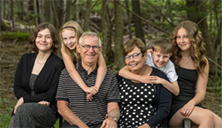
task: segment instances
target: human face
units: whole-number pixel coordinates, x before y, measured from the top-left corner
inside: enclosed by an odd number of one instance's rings
[[[143,68],[145,65],[146,55],[145,53],[143,57],[142,54],[139,54],[138,58],[134,59],[136,58],[130,57],[130,59],[128,60],[125,59],[126,66],[133,72],[136,73],[140,72]],[[132,51],[127,54],[126,56],[129,56],[134,54],[141,53],[141,50],[137,47],[135,47]]]
[[[165,66],[166,66],[172,54],[164,54],[159,51],[152,51],[151,54],[153,59],[153,63],[156,64],[154,65],[160,68],[161,68]]]
[[[62,39],[64,44],[71,50],[75,49],[77,41],[76,34],[76,32],[72,30],[68,30],[66,29],[62,31]]]
[[[83,47],[87,45],[92,46],[99,46],[99,39],[95,36],[86,36],[88,35],[84,36],[82,40],[82,44],[80,45],[78,45],[78,52],[80,53],[81,59],[82,60],[84,64],[88,64],[91,63],[89,64],[93,63],[96,64],[98,60],[99,55],[102,49],[102,45],[99,49],[96,50],[91,47],[88,49],[85,47]]]
[[[179,48],[183,51],[185,51],[190,50],[191,46],[191,43],[188,37],[187,31],[183,28],[180,28],[177,33],[176,41]]]
[[[51,51],[51,48],[53,44],[53,40],[51,36],[50,30],[47,28],[46,29],[40,30],[37,35],[35,42],[37,47],[39,50],[39,52],[44,51],[42,52]]]

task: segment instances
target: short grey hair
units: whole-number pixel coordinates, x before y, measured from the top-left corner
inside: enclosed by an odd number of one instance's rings
[[[83,32],[83,33],[79,39],[79,44],[82,44],[83,38],[83,37],[88,36],[97,37],[99,40],[99,46],[102,46],[102,43],[100,37],[94,32]]]

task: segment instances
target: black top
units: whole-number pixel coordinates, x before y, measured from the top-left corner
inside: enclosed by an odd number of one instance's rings
[[[37,54],[38,53],[27,53],[22,56],[19,62],[16,72],[14,82],[14,92],[17,99],[20,99],[22,96],[24,100],[24,103],[33,102],[38,102],[43,100],[46,101],[50,102],[50,107],[54,110],[52,111],[56,111],[56,107],[55,96],[57,90],[59,78],[61,72],[64,68],[64,64],[62,59],[52,53],[51,54],[47,60],[44,66],[39,74],[36,79],[34,85],[34,91],[35,95],[31,95],[31,89],[29,85],[30,78],[34,64]]]
[[[108,69],[105,77],[99,89],[99,92],[93,96],[93,100],[89,102],[86,98],[86,94],[72,79],[69,75],[68,70],[64,69],[61,74],[59,81],[59,84],[56,96],[56,101],[61,100],[68,101],[70,110],[72,110],[75,114],[79,118],[86,124],[88,125],[88,126],[102,123],[106,116],[107,112],[107,104],[111,102],[119,102],[120,100],[119,96],[119,92],[117,80],[114,74],[109,70]],[[79,73],[85,84],[89,87],[94,86],[96,81],[98,66],[89,74],[87,72],[82,66],[80,61],[79,60],[78,67],[76,67],[77,72]]]
[[[140,83],[135,83],[128,79],[122,77],[117,74],[117,77],[119,85],[121,101],[120,104],[121,111],[121,116],[118,125],[123,128],[128,127],[132,128],[137,127],[145,123],[149,123],[150,127],[154,127],[158,126],[167,127],[168,125],[167,117],[170,112],[172,99],[172,94],[165,88],[162,85],[158,84],[153,84],[155,85]],[[168,80],[167,76],[161,71],[157,69],[153,68],[151,75],[154,75],[162,78]]]
[[[176,69],[176,71],[178,75],[179,76],[177,81],[179,86],[180,92],[178,96],[173,95],[173,100],[171,114],[170,112],[169,118],[173,118],[171,117],[181,108],[193,98],[196,94],[195,89],[196,91],[196,83],[198,78],[198,74],[196,69],[187,69],[180,67]],[[203,108],[203,106],[201,104],[195,105]]]

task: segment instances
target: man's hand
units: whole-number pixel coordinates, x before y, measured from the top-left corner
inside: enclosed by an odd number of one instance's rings
[[[14,115],[16,113],[17,107],[24,103],[24,100],[22,96],[17,102],[14,108]]]
[[[106,118],[103,122],[102,126],[99,128],[117,128],[117,122],[111,117],[107,117],[109,118]]]

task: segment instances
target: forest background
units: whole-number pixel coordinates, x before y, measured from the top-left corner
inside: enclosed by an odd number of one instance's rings
[[[201,31],[205,43],[206,53],[208,59],[210,63],[210,72],[208,81],[207,94],[203,104],[209,109],[221,116],[221,0],[0,0],[0,116],[0,128],[8,127],[11,116],[11,112],[17,100],[14,95],[13,89],[14,75],[19,59],[24,53],[31,52],[29,47],[28,40],[34,29],[37,25],[43,22],[51,22],[57,29],[59,31],[62,25],[69,20],[73,20],[79,23],[82,27],[84,31],[93,31],[99,34],[103,43],[103,54],[108,68],[112,70],[115,73],[125,65],[122,52],[123,44],[128,40],[136,37],[142,39],[147,46],[153,39],[160,37],[165,37],[169,38],[173,28],[181,22],[181,21],[190,20],[198,24]],[[61,57],[60,51],[58,50],[57,55]],[[55,127],[59,127],[57,123]]]

